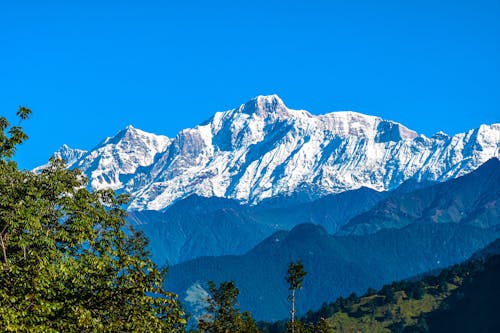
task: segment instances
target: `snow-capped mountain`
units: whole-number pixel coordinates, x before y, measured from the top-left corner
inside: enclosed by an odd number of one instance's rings
[[[109,188],[132,194],[131,210],[162,210],[177,200],[193,194],[230,198],[253,204],[268,198],[303,191],[314,197],[365,187],[380,191],[393,189],[408,179],[442,181],[468,173],[492,157],[500,158],[500,124],[482,125],[478,128],[452,136],[440,132],[429,138],[413,131],[398,123],[354,112],[335,112],[323,115],[313,115],[306,111],[288,109],[277,95],[257,97],[235,109],[217,113],[209,120],[193,128],[183,130],[173,139],[141,131],[130,126],[88,152],[63,147],[56,153],[68,161],[69,167],[78,167],[88,175],[92,189]]]
[[[155,161],[155,157],[164,152],[170,143],[170,138],[145,132],[130,125],[112,137],[108,137],[100,144],[89,152],[80,150],[74,150],[65,145],[55,153],[66,160],[69,168],[77,167],[86,173],[89,179],[91,188],[96,189],[111,188],[115,190],[121,190],[125,188],[130,181],[128,178],[134,178],[137,184],[141,179],[133,176],[142,169],[152,165]]]

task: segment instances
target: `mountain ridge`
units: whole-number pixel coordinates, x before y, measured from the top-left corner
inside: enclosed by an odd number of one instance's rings
[[[360,294],[370,287],[378,288],[386,283],[411,277],[434,269],[448,266],[468,259],[475,252],[486,245],[500,235],[489,230],[464,225],[448,224],[413,224],[400,229],[386,229],[373,234],[361,236],[336,236],[326,233],[324,228],[309,223],[297,226],[289,231],[279,231],[270,236],[246,253],[238,256],[201,257],[170,267],[166,286],[178,294],[181,300],[188,302],[186,298],[192,288],[204,287],[209,279],[218,282],[231,280],[235,282],[241,292],[239,298],[242,308],[250,310],[257,320],[278,320],[286,317],[290,307],[287,301],[288,289],[285,282],[286,268],[289,263],[301,259],[308,274],[304,281],[304,288],[299,295],[298,311],[300,315],[310,309],[319,308],[323,302],[330,301],[339,296],[346,296],[353,292]]]
[[[482,125],[478,128],[451,136],[438,132],[430,138],[415,132],[396,122],[351,111],[335,112],[322,115],[313,115],[307,111],[289,109],[277,95],[257,97],[235,109],[216,113],[209,119],[196,127],[182,130],[173,138],[148,133],[129,126],[113,137],[108,138],[95,148],[83,154],[66,146],[56,153],[70,162],[69,167],[78,167],[89,177],[91,189],[108,188],[131,194],[130,210],[163,210],[176,201],[193,194],[209,197],[221,197],[254,204],[273,197],[308,191],[312,199],[363,187],[381,191],[391,190],[411,178],[421,181],[442,181],[468,173],[490,158],[500,156],[500,124]]]
[[[304,202],[294,197],[281,197],[265,200],[255,205],[242,204],[237,200],[214,197],[208,198],[194,194],[175,202],[164,211],[129,211],[128,223],[145,232],[150,241],[151,252],[156,262],[175,264],[201,256],[235,255],[244,253],[277,230],[289,230],[298,225],[305,223],[311,223],[322,226],[328,233],[338,235],[366,235],[390,228],[402,228],[410,224],[442,224],[449,223],[474,226],[480,228],[500,231],[500,213],[498,204],[500,196],[500,161],[492,159],[469,174],[437,184],[408,181],[393,191],[379,192],[365,188],[327,195],[318,199]]]
[[[500,222],[500,207],[498,203],[500,196],[500,159],[492,158],[483,164],[477,169],[468,174],[445,182],[439,183],[411,192],[393,196],[380,201],[369,210],[353,218],[341,228],[339,234],[361,234],[372,233],[385,228],[400,228],[413,223],[457,223],[473,225],[484,228],[496,227]]]
[[[175,264],[201,256],[211,256],[237,254],[243,254],[264,239],[280,229],[288,230],[301,223],[309,222],[321,225],[333,234],[352,217],[367,210],[391,193],[379,192],[366,188],[336,194],[331,194],[309,202],[296,202],[292,200],[277,198],[271,202],[264,202],[254,205],[244,205],[235,200],[215,197],[207,198],[193,194],[172,204],[164,211],[130,211],[127,219],[129,224],[144,232],[150,241],[150,248],[154,261],[160,264]],[[359,202],[354,207],[351,202]]]

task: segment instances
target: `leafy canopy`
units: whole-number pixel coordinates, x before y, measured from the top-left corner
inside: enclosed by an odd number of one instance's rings
[[[255,322],[248,311],[241,314],[237,308],[237,299],[239,292],[233,281],[221,282],[218,288],[213,281],[208,281],[211,296],[207,300],[207,314],[198,321],[199,332],[214,333],[232,333],[236,332],[243,333],[258,333],[259,331]]]
[[[122,208],[128,198],[108,190],[91,192],[86,189],[87,180],[79,170],[67,170],[62,159],[52,158],[39,174],[18,169],[17,164],[12,160],[17,146],[28,138],[20,126],[11,126],[5,117],[0,118],[0,331],[58,332],[161,332],[183,332],[185,319],[175,294],[165,291],[162,286],[165,272],[159,270],[151,260],[146,249],[147,242],[143,235],[134,231],[124,232],[126,211]],[[17,113],[20,121],[26,120],[32,112],[22,106]]]
[[[304,267],[301,261],[299,260],[300,261],[290,263],[288,267],[286,278],[286,280],[289,286],[289,290],[302,289],[304,277],[308,274],[305,272]]]

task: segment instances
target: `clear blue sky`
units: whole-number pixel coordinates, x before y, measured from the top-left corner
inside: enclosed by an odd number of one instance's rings
[[[130,124],[147,131],[173,136],[181,129],[194,126],[219,111],[235,107],[256,95],[276,93],[292,108],[303,108],[317,114],[338,110],[353,110],[398,121],[428,136],[440,130],[453,134],[479,125],[500,121],[500,1],[271,1],[216,1],[173,0],[169,1],[0,1],[0,114],[12,118],[19,104],[29,106],[35,113],[25,126],[31,139],[19,149],[17,159],[22,167],[29,168],[42,163],[62,144],[88,149]]]

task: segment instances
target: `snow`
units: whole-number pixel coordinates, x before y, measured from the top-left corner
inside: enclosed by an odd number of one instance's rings
[[[253,204],[269,197],[291,193],[312,186],[317,196],[365,187],[380,191],[393,189],[409,178],[442,181],[470,172],[492,157],[500,158],[500,124],[482,125],[478,128],[452,136],[439,132],[429,138],[415,132],[396,122],[351,111],[334,112],[317,116],[303,110],[289,110],[277,95],[257,97],[235,109],[217,113],[208,121],[191,129],[185,129],[172,139],[140,130],[129,126],[114,136],[107,139],[90,152],[63,147],[57,153],[67,159],[71,167],[78,167],[87,174],[92,189],[109,188],[130,193],[132,198],[129,209],[136,210],[148,209],[161,210],[178,200],[192,194],[231,198]]]

